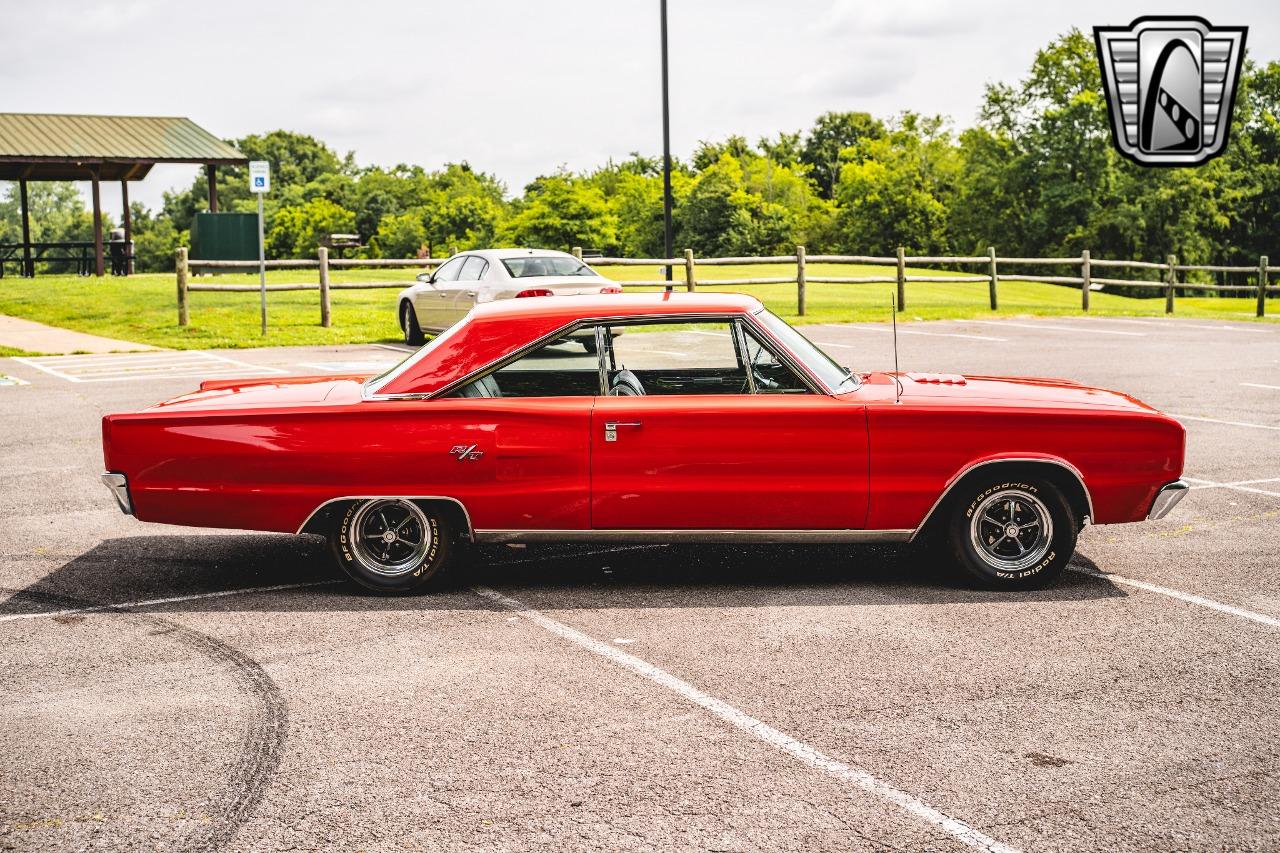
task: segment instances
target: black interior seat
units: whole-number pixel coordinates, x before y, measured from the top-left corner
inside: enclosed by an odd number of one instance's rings
[[[609,396],[645,396],[646,392],[638,377],[632,372],[624,368],[615,372],[610,381]]]
[[[460,389],[457,396],[464,398],[499,398],[503,396],[501,389],[493,375],[489,375],[467,384]]]

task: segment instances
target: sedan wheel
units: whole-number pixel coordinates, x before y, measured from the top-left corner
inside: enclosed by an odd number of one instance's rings
[[[1028,588],[1044,585],[1063,571],[1075,548],[1077,526],[1068,503],[1058,489],[1050,483],[1036,479],[1009,478],[1001,480],[986,480],[966,489],[953,504],[948,533],[949,544],[958,563],[972,579],[992,588]]]
[[[422,587],[442,575],[450,554],[449,529],[443,517],[410,501],[401,499],[375,499],[352,504],[343,515],[331,539],[334,554],[342,568],[357,582],[371,589],[387,592],[407,592]]]
[[[404,336],[404,342],[409,345],[416,346],[422,345],[425,339],[418,323],[415,311],[410,301],[402,301],[400,323]]]

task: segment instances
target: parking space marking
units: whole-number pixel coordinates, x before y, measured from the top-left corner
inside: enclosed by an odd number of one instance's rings
[[[1280,628],[1280,618],[1240,608],[1197,595],[1118,575],[1078,566],[1068,566],[1068,570],[1173,598],[1178,600],[1276,628]]]
[[[1171,413],[1167,413],[1169,416],[1181,421],[1183,420],[1227,425],[1266,430],[1280,431],[1280,426],[1253,423],[1185,415]]]
[[[146,607],[203,599],[216,598],[244,594],[301,588],[342,582],[341,578],[324,580],[250,588],[243,588],[130,602],[125,602],[59,610],[5,615],[0,616],[0,622],[4,622],[53,617],[75,614],[113,610],[130,610]]]
[[[300,367],[310,368],[333,374],[348,373],[377,373],[394,366],[395,362],[384,360],[361,360],[359,361],[312,362],[299,363]]]
[[[161,351],[126,354],[71,356],[17,357],[14,360],[66,381],[82,383],[189,377],[272,375],[288,373],[285,369],[251,363],[202,351]]]
[[[991,342],[1008,342],[1009,339],[994,336],[959,333],[928,332],[919,330],[904,328],[899,324],[898,334],[954,338]],[[861,326],[849,324],[838,327],[858,331],[892,333],[894,328],[887,326]],[[813,341],[822,346],[834,346],[851,347],[852,345],[817,341]]]
[[[1280,390],[1280,385],[1273,385],[1257,383],[1243,382],[1242,381],[1241,386],[1272,390]]]
[[[408,345],[373,343],[370,346],[402,353],[411,353],[420,348]]]
[[[861,769],[829,757],[815,748],[778,730],[648,662],[564,624],[519,601],[489,587],[472,587],[477,594],[511,611],[544,629],[675,693],[736,728],[750,734],[811,767],[887,800],[947,833],[965,845],[994,853],[1017,853],[1016,849],[984,834],[974,828]]]
[[[1099,321],[1104,322],[1122,323],[1149,327],[1160,326],[1167,328],[1190,328],[1220,331],[1230,331],[1261,334],[1269,334],[1271,330],[1265,329],[1226,325],[1212,325],[1188,323],[1177,320],[1145,319],[1138,319],[1103,317],[1094,317],[1067,317],[1062,319],[1077,320],[1091,322]]]
[[[1261,489],[1251,487],[1252,484],[1261,483],[1280,482],[1280,478],[1274,478],[1240,481],[1225,483],[1183,476],[1183,479],[1193,484],[1192,489],[1223,488],[1238,491],[1259,494],[1269,496],[1280,497],[1280,492]]]
[[[1145,337],[1147,333],[1113,330],[1115,329],[1089,329],[1080,327],[1062,326],[1038,323],[1023,323],[1008,321],[956,320],[955,323],[962,323],[1043,330],[1062,331],[1079,334],[1098,334],[1133,337]]]

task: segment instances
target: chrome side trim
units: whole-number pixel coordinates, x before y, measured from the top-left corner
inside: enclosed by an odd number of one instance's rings
[[[467,528],[466,533],[469,540],[475,541],[475,532],[467,509],[458,499],[446,496],[436,495],[369,494],[362,495],[347,495],[333,498],[325,501],[317,506],[298,527],[294,534],[301,534],[312,519],[322,510],[329,505],[341,501],[387,499],[448,501],[457,505],[463,513]]]
[[[110,489],[122,512],[126,515],[133,516],[134,512],[128,490],[127,478],[124,474],[113,472],[105,472],[100,477],[101,481]]]
[[[578,542],[641,543],[657,542],[700,543],[868,543],[909,542],[914,530],[805,530],[705,529],[598,529],[594,530],[475,530],[476,543],[574,543]]]
[[[1091,495],[1080,471],[1070,464],[1062,460],[1038,457],[1005,457],[1003,458],[987,460],[968,466],[952,477],[947,483],[942,493],[933,504],[913,533],[911,541],[925,528],[935,512],[958,482],[971,472],[987,465],[1006,463],[1038,463],[1054,465],[1067,471],[1077,480],[1085,494],[1087,507],[1087,514],[1083,521],[1087,526],[1095,516]]]
[[[1150,511],[1147,516],[1147,520],[1158,520],[1165,517],[1186,495],[1190,487],[1186,481],[1179,479],[1162,487],[1157,494],[1152,504]]]

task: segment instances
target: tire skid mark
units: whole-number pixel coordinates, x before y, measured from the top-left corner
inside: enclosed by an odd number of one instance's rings
[[[131,616],[150,623],[166,636],[179,640],[226,670],[240,689],[252,699],[248,723],[230,774],[224,787],[226,794],[223,802],[212,801],[208,809],[209,823],[198,828],[174,849],[186,853],[208,853],[225,850],[240,828],[254,813],[281,761],[288,725],[287,706],[279,687],[257,661],[233,646],[210,635],[152,614],[136,612],[122,606],[102,606],[86,600],[44,592],[0,588],[0,592],[9,593],[12,597],[64,608],[91,608],[95,611]]]

